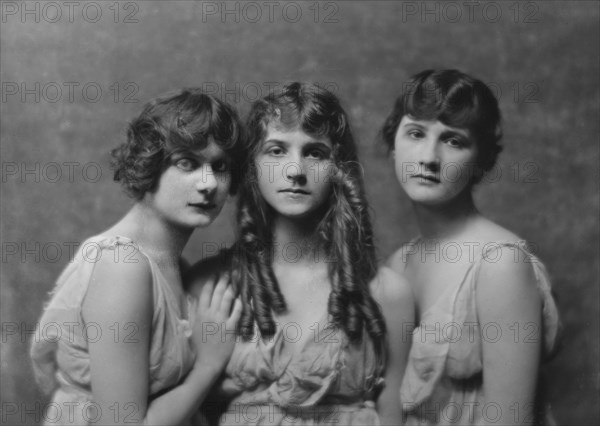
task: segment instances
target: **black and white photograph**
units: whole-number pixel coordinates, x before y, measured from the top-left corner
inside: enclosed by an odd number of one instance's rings
[[[0,0],[0,277],[0,425],[142,425],[155,426],[328,425],[335,426],[599,425],[600,417],[600,2],[593,0],[378,0],[212,1],[190,0]]]

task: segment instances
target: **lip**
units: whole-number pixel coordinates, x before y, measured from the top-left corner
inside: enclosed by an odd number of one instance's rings
[[[308,195],[311,193],[307,191],[302,189],[296,188],[288,188],[279,191],[277,192],[286,193],[300,195]]]
[[[416,174],[411,177],[413,178],[421,179],[434,183],[440,183],[440,180],[438,176],[434,174]]]
[[[201,209],[206,210],[214,209],[216,206],[216,204],[211,202],[202,202],[198,203],[188,203],[188,205],[193,207]]]

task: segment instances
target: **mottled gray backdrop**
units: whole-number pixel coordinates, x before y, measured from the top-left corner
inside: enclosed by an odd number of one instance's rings
[[[478,205],[486,214],[531,242],[552,276],[566,329],[562,351],[548,366],[550,399],[560,424],[598,424],[599,360],[598,286],[599,230],[598,164],[599,90],[599,3],[594,1],[398,2],[168,2],[164,1],[24,2],[2,1],[1,40],[2,235],[1,368],[2,423],[33,424],[40,420],[40,407],[48,400],[36,390],[27,354],[28,340],[55,279],[67,263],[74,244],[118,221],[131,204],[111,180],[107,151],[123,140],[126,124],[149,98],[182,86],[200,86],[237,105],[243,114],[251,101],[288,80],[321,82],[339,94],[354,123],[374,218],[379,254],[382,259],[417,232],[411,208],[398,186],[389,158],[376,143],[376,134],[397,93],[411,74],[426,68],[457,68],[474,74],[491,85],[499,97],[505,120],[505,149],[497,169],[477,191]],[[232,202],[212,228],[196,233],[184,254],[191,262],[232,241],[234,231]]]

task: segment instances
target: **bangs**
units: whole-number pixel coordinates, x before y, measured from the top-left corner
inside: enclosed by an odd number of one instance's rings
[[[169,128],[169,135],[166,148],[169,155],[186,150],[204,149],[208,146],[211,137],[222,150],[228,152],[236,148],[240,137],[240,128],[236,120],[235,112],[225,105],[220,105],[212,101],[207,97],[202,97],[193,103],[189,102],[182,102],[170,115],[172,119]]]
[[[314,136],[327,137],[331,140],[332,144],[338,144],[343,140],[348,128],[348,126],[344,114],[327,114],[322,105],[311,103],[302,115],[300,123],[302,128],[306,133]]]
[[[479,98],[475,96],[473,86],[466,84],[454,84],[449,86],[444,86],[442,81],[431,82],[427,81],[413,88],[409,88],[404,99],[404,110],[407,115],[419,120],[438,120],[448,126],[452,127],[476,130],[484,118],[481,114],[484,110],[479,103]]]
[[[275,104],[271,104],[266,108],[266,112],[262,121],[263,132],[266,134],[267,128],[269,124],[280,130],[291,131],[298,129],[311,136],[316,137],[325,137],[329,138],[332,144],[339,144],[344,138],[349,129],[344,115],[329,106],[311,99],[305,103],[301,98],[295,101],[291,100]]]

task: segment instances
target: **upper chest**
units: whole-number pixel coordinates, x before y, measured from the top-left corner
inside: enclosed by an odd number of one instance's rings
[[[177,317],[187,318],[189,314],[187,307],[187,302],[186,295],[184,291],[180,265],[179,262],[175,263],[171,261],[162,261],[159,259],[153,259],[153,261],[157,270],[156,279],[159,280],[159,285],[167,300],[167,304],[173,307],[176,311]]]
[[[450,258],[439,253],[428,252],[422,248],[416,252],[411,254],[406,257],[404,273],[412,288],[415,298],[418,317],[436,304],[446,300],[450,302],[455,291],[467,277],[474,263],[470,258]]]
[[[274,319],[282,329],[288,330],[297,336],[295,339],[299,346],[308,339],[315,335],[328,323],[328,303],[331,290],[330,282],[327,271],[319,268],[300,268],[274,268],[275,275],[278,281],[280,289],[285,300],[287,308],[285,312],[275,315]]]

